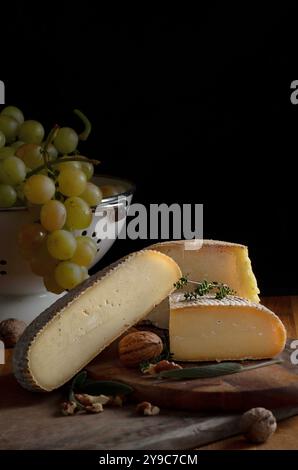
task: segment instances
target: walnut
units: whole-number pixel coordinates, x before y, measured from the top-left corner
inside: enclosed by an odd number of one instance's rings
[[[262,443],[268,440],[268,439],[275,431],[277,427],[276,419],[271,411],[261,407],[253,408],[248,411],[242,415],[240,422],[240,426],[243,433],[247,440],[254,443]]]
[[[91,406],[95,404],[99,404],[104,405],[108,404],[110,400],[110,397],[103,395],[94,396],[86,394],[75,394],[75,398],[84,406],[86,407]]]
[[[139,414],[146,416],[155,416],[159,414],[160,412],[160,408],[156,406],[153,405],[149,402],[144,401],[144,402],[139,403],[136,408],[136,412]]]
[[[141,362],[149,360],[159,356],[162,352],[163,348],[163,343],[160,337],[154,333],[147,331],[135,331],[123,337],[120,341],[118,347],[120,361],[127,367],[138,367]]]
[[[85,410],[90,413],[99,413],[104,411],[103,405],[102,404],[97,402],[98,403],[93,403],[92,405],[88,406],[85,407]]]
[[[17,319],[10,318],[10,319],[3,320],[0,324],[0,338],[4,343],[5,347],[8,348],[14,347],[27,326],[25,322]]]
[[[66,401],[68,402],[63,402],[61,405],[61,410],[62,414],[66,416],[73,415],[77,410],[77,405],[75,402],[71,401]]]
[[[162,360],[155,365],[155,373],[159,373],[163,371],[177,369],[182,369],[182,366],[179,365],[174,362],[166,360]]]

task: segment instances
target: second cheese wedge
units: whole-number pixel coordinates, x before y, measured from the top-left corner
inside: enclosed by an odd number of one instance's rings
[[[181,272],[177,264],[169,257],[156,251],[147,250],[135,253],[90,278],[77,288],[65,295],[33,321],[25,331],[16,347],[14,355],[14,370],[17,380],[26,388],[33,390],[50,391],[62,385],[70,379],[108,345],[130,327],[146,316],[150,310],[172,292],[174,283],[181,277]]]
[[[205,240],[194,239],[192,240],[178,240],[160,243],[153,245],[149,248],[159,251],[173,258],[180,267],[183,274],[188,275],[190,279],[197,281],[207,280],[220,282],[226,284],[237,293],[237,296],[242,297],[254,302],[259,302],[259,291],[250,260],[247,247],[243,245],[221,241],[203,239]]]
[[[194,240],[179,240],[166,242],[153,245],[149,248],[159,251],[173,258],[177,263],[182,271],[183,275],[187,275],[190,279],[198,282],[203,280],[220,282],[226,284],[235,291],[237,296],[242,297],[254,302],[259,302],[259,291],[256,279],[254,275],[246,246],[222,241],[192,239]],[[148,319],[158,326],[164,328],[169,328],[169,305],[167,299],[150,313]],[[193,290],[193,286],[190,285],[189,289]]]
[[[229,296],[219,301],[211,296],[202,297],[193,301],[185,300],[183,294],[174,293],[170,297],[170,349],[174,359],[178,361],[216,361],[272,358],[281,353],[285,346],[286,338],[286,333],[283,323],[274,313],[267,308],[257,303],[253,303],[239,297]]]

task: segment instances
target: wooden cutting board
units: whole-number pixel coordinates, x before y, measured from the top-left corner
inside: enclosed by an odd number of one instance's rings
[[[162,409],[160,415],[152,417],[138,416],[135,410],[135,406],[127,404],[123,408],[113,407],[106,407],[103,413],[97,414],[84,414],[67,417],[60,415],[60,405],[66,395],[60,390],[46,394],[29,392],[21,388],[12,376],[11,372],[0,376],[0,450],[92,450],[125,450],[129,449],[150,450],[188,449],[239,434],[239,414],[232,414],[192,412]],[[278,421],[298,413],[298,406],[273,410]]]
[[[159,416],[145,417],[136,415],[135,405],[127,405],[122,408],[107,408],[99,415],[92,414],[69,417],[60,416],[59,405],[65,397],[62,389],[48,394],[30,393],[20,387],[11,375],[11,351],[7,351],[6,366],[0,366],[0,431],[0,449],[114,449],[184,449],[193,448],[238,434],[239,415],[230,413],[182,411],[162,408]],[[297,440],[298,418],[292,418],[279,425],[277,433],[266,443],[258,446],[245,442],[241,436],[214,444],[209,448],[240,449],[297,449]],[[298,337],[298,297],[263,298],[263,303],[277,312],[284,323],[290,337]],[[278,421],[298,414],[298,406],[291,406],[273,410]],[[296,402],[296,385],[291,398],[287,393],[287,400]],[[296,384],[296,374],[290,369],[290,375]],[[103,359],[108,361],[107,354]]]
[[[199,411],[242,411],[255,406],[263,406],[271,409],[279,407],[298,405],[298,365],[291,364],[290,356],[293,351],[290,347],[291,341],[287,341],[287,347],[281,356],[284,363],[268,367],[212,379],[201,379],[177,382],[157,382],[146,379],[137,371],[126,369],[117,359],[117,349],[115,344],[89,364],[87,370],[93,378],[118,380],[132,386],[135,390],[133,397],[136,401],[147,400],[162,407],[180,410]],[[298,296],[294,297],[268,297],[262,298],[262,303],[273,310],[282,320],[287,330],[288,337],[298,338]]]
[[[241,411],[257,406],[263,406],[270,409],[279,407],[298,405],[298,366],[291,363],[290,357],[293,351],[290,347],[291,341],[288,341],[286,348],[279,358],[283,360],[282,364],[277,364],[267,367],[220,377],[180,381],[162,380],[151,378],[136,369],[129,369],[123,366],[117,357],[116,350],[111,358],[111,352],[104,357],[99,356],[87,366],[87,371],[93,379],[113,380],[119,381],[131,386],[134,390],[132,398],[138,402],[145,400],[162,407],[192,411]],[[243,366],[262,361],[245,361]],[[189,363],[184,365],[190,367]]]

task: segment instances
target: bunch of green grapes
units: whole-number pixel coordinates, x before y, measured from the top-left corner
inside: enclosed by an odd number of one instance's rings
[[[77,149],[79,141],[87,138],[91,130],[90,122],[82,113],[76,111],[85,124],[84,132],[79,135],[73,128],[56,126],[44,142],[45,132],[41,123],[33,120],[25,120],[21,110],[13,106],[8,106],[3,109],[0,115],[0,208],[7,208],[25,204],[38,208],[39,220],[22,227],[18,235],[18,243],[21,254],[27,259],[33,272],[42,277],[47,290],[57,294],[73,288],[88,277],[88,268],[94,261],[97,249],[95,242],[89,237],[75,236],[74,231],[88,228],[92,220],[92,208],[101,202],[103,194],[100,188],[90,181],[94,172],[93,162],[80,155]],[[110,188],[103,188],[106,196]]]

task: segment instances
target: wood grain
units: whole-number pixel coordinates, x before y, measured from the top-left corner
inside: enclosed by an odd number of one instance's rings
[[[181,381],[157,380],[141,374],[139,370],[125,368],[117,358],[104,360],[99,356],[86,367],[87,371],[92,378],[106,380],[115,380],[125,383],[134,389],[133,398],[137,403],[146,400],[162,407],[192,411],[243,411],[253,407],[260,406],[272,409],[283,406],[298,406],[298,367],[291,364],[290,359],[291,350],[288,346],[280,357],[284,363],[245,372],[207,379],[185,380]],[[245,362],[244,365],[248,365],[252,362]]]
[[[38,394],[25,391],[16,382],[11,374],[11,351],[7,352],[8,363],[4,366],[0,366],[0,449],[151,449],[185,449],[189,448],[238,450],[271,449],[298,449],[298,417],[284,419],[294,414],[298,414],[298,407],[275,410],[278,419],[282,419],[274,436],[266,443],[258,446],[250,445],[240,436],[225,438],[238,433],[239,414],[209,413],[162,410],[160,415],[152,418],[136,416],[134,405],[128,405],[121,409],[115,408],[106,409],[101,415],[85,415],[70,417],[60,416],[59,405],[63,397],[63,390],[48,394]],[[263,298],[264,304],[276,311],[286,326],[290,337],[298,337],[298,297]],[[108,360],[109,355],[105,353],[102,357]]]
[[[159,416],[150,417],[138,416],[135,411],[135,407],[129,404],[122,408],[106,408],[102,414],[84,414],[67,417],[61,415],[59,406],[63,398],[63,391],[46,394],[29,392],[22,389],[10,374],[0,377],[0,450],[41,450],[46,449],[75,450],[129,450],[133,449],[148,450],[187,449],[219,440],[239,433],[239,414],[202,413],[174,411],[164,409]],[[279,420],[294,413],[298,413],[298,408],[285,410],[277,416]],[[242,441],[237,438],[237,445],[243,445]]]
[[[170,410],[163,410],[159,416],[150,417],[138,416],[133,405],[127,405],[122,408],[105,408],[104,412],[99,414],[84,414],[66,417],[61,415],[60,404],[63,399],[63,390],[46,394],[29,392],[22,389],[11,375],[0,376],[0,450],[36,450],[40,449],[83,450],[93,449],[97,450],[144,449],[183,449],[192,448],[199,444],[207,443],[237,433],[238,418],[234,415],[219,416],[196,413],[174,412]]]

